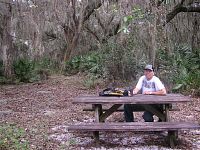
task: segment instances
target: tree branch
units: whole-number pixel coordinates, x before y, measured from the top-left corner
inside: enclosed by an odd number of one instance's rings
[[[181,0],[181,3],[179,4],[183,5],[183,4],[185,1],[186,0]]]
[[[106,31],[105,27],[101,20],[100,16],[98,12],[96,12],[96,18],[98,22],[104,33],[105,35]]]
[[[120,21],[112,27],[112,30],[111,28],[108,35],[109,37],[113,36],[117,34],[119,29],[120,29],[121,22]]]
[[[11,16],[11,13],[12,5],[14,5],[14,4],[10,2],[0,1],[0,3],[4,4],[6,5],[0,5],[0,14],[6,16]]]
[[[185,0],[182,0],[182,1],[179,5],[178,3],[171,12],[167,14],[166,19],[166,23],[164,25],[171,21],[178,13],[183,12],[196,12],[200,13],[200,3],[192,3],[192,4],[187,6],[183,6],[183,2]]]
[[[9,2],[3,1],[1,0],[0,3],[2,3],[10,5],[15,5],[11,2]]]
[[[181,11],[184,12],[196,12],[200,13],[200,3],[197,7],[197,5],[192,6],[188,6],[182,7]]]
[[[113,13],[112,16],[108,18],[108,20],[106,24],[106,26],[109,26],[113,20],[115,16]]]
[[[83,13],[83,20],[82,21],[84,22],[89,19],[90,15],[96,10],[94,9],[98,9],[102,4],[102,0],[90,0],[92,1],[87,3],[89,4],[84,8]]]
[[[72,15],[74,23],[75,26],[78,27],[78,20],[76,16],[76,9],[75,4],[76,6],[76,0],[71,0],[73,12],[73,15]]]
[[[157,3],[157,7],[158,7],[166,0],[159,0]]]
[[[87,26],[85,26],[85,27],[89,33],[91,33],[95,38],[99,43],[100,41],[100,40],[95,31],[93,31]]]

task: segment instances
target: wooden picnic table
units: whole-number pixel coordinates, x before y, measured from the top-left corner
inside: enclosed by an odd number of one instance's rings
[[[184,96],[180,94],[168,94],[164,96],[152,95],[148,95],[138,94],[138,95],[123,97],[113,97],[99,96],[91,95],[79,96],[75,98],[74,97],[73,103],[76,104],[88,104],[92,105],[94,110],[95,110],[95,116],[96,122],[104,122],[106,118],[110,116],[112,113],[116,112],[118,108],[122,106],[124,104],[134,104],[138,106],[138,105],[148,111],[151,112],[157,116],[163,121],[168,121],[170,120],[169,111],[170,107],[175,103],[189,102],[190,100],[189,96]],[[163,108],[164,112],[161,112],[155,109],[151,104],[159,104],[163,105]],[[110,108],[103,112],[102,110],[102,106],[106,104],[110,104],[112,105]]]
[[[168,131],[169,143],[171,147],[174,147],[176,141],[178,136],[178,129],[193,129],[200,128],[200,126],[196,124],[190,123],[185,123],[181,122],[173,123],[170,122],[170,117],[169,110],[172,104],[179,103],[190,102],[191,100],[189,96],[184,96],[180,94],[168,94],[164,96],[152,95],[146,95],[138,94],[138,95],[123,97],[111,97],[91,95],[85,95],[79,96],[74,98],[72,104],[87,104],[91,105],[94,110],[95,124],[90,123],[83,125],[80,124],[76,126],[72,125],[68,130],[74,130],[93,131],[95,139],[98,140],[99,138],[99,131],[122,131],[120,130],[128,131],[126,130],[135,131],[150,131],[152,130],[157,131],[158,127],[160,131]],[[123,104],[132,104],[141,106],[143,111],[148,111],[159,117],[162,121],[162,123],[155,122],[147,123],[143,122],[138,124],[137,122],[128,123],[122,122],[113,124],[113,123],[104,122],[107,118],[119,109]],[[164,111],[160,111],[154,108],[152,104],[159,104],[163,106]],[[103,111],[102,107],[107,104],[111,105],[109,108]],[[154,126],[154,128],[151,127]]]

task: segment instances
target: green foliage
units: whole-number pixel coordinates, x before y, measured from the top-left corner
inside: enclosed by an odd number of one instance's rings
[[[55,61],[47,57],[44,57],[40,59],[34,61],[34,70],[32,72],[32,76],[30,80],[32,82],[43,80],[44,80],[48,79],[49,75],[55,73],[57,73],[59,71],[59,67],[58,62]]]
[[[33,62],[27,59],[25,59],[21,58],[23,59],[18,59],[18,60],[14,62],[14,69],[16,77],[18,78],[20,82],[29,82],[29,81],[32,76],[32,71],[34,68]]]
[[[133,7],[132,10],[131,14],[126,16],[124,16],[123,21],[123,23],[121,29],[120,28],[118,32],[121,32],[122,31],[127,34],[130,32],[128,28],[129,28],[130,24],[133,22],[144,18],[144,12],[138,7]]]
[[[88,54],[83,56],[77,56],[72,59],[66,63],[65,73],[68,74],[73,74],[79,72],[84,72],[96,75],[102,75],[102,61],[101,57],[102,57],[100,53],[96,52],[92,52]]]
[[[92,75],[88,75],[87,77],[83,82],[84,86],[90,89],[96,88],[95,87],[98,83],[98,79],[97,81],[98,78],[96,76]]]
[[[133,7],[132,10],[132,18],[135,19],[143,19],[144,15],[144,13],[141,8],[137,6],[138,7]]]
[[[99,50],[95,52],[94,51],[82,56],[77,56],[67,62],[65,70],[66,74],[75,74],[79,72],[83,72],[90,75],[86,81],[84,81],[85,85],[88,87],[93,87],[96,83],[95,79],[96,81],[99,77],[110,80],[109,81],[109,82],[118,80],[119,81],[131,81],[136,80],[138,74],[141,74],[142,69],[140,68],[143,67],[145,63],[145,59],[136,57],[135,44],[132,38],[131,37],[127,39],[126,43],[120,44],[116,42],[111,41],[107,41],[109,42],[103,44]]]
[[[175,52],[174,59],[176,60],[176,64],[178,74],[175,75],[174,80],[177,84],[181,84],[183,86],[179,87],[186,91],[190,92],[191,89],[196,89],[198,92],[200,89],[200,53],[200,49],[193,51],[189,47],[185,46],[178,46]],[[196,93],[199,94],[200,94],[200,93]]]
[[[186,92],[190,93],[192,89],[193,90],[195,91],[195,94],[200,95],[200,49],[193,50],[189,47],[184,45],[180,45],[175,48],[175,49],[173,53],[169,55],[164,51],[160,51],[158,56],[160,61],[160,68],[165,71],[165,73],[169,80],[173,82],[175,86],[174,85],[173,91],[179,91]]]
[[[14,125],[10,125],[4,124],[5,125],[0,125],[0,149],[5,150],[28,150],[29,148],[28,143],[25,139],[25,131],[21,128],[19,128]]]
[[[38,70],[44,69],[52,71],[50,72],[52,73],[57,72],[59,69],[59,64],[58,66],[59,63],[55,61],[50,58],[46,57],[44,57],[38,60],[35,60],[34,63],[35,69]]]
[[[90,89],[95,87],[98,83],[98,78],[103,76],[102,55],[102,53],[96,52],[92,52],[82,56],[77,56],[72,59],[66,63],[65,74],[68,75],[75,74],[79,72],[85,73],[86,74],[86,78],[83,82],[83,85],[84,83],[85,87],[90,88]]]
[[[27,59],[18,59],[18,60],[14,62],[14,69],[16,77],[20,82],[33,82],[47,79],[50,73],[57,72],[58,70],[59,69],[57,64],[49,58],[46,58],[46,57],[39,60],[32,61]]]
[[[0,84],[7,84],[12,83],[12,79],[7,79],[6,77],[2,76],[0,76]]]

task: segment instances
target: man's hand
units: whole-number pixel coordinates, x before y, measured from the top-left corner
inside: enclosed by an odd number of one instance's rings
[[[145,91],[144,94],[147,95],[152,95],[154,93],[150,91]]]
[[[137,92],[133,90],[132,94],[135,95],[137,94]]]
[[[132,91],[128,91],[128,96],[132,96],[137,94],[134,90]]]
[[[166,95],[166,89],[164,89],[166,88],[162,89],[158,91],[152,91],[154,92],[148,91],[146,91],[142,94],[149,95]]]
[[[136,95],[138,93],[139,89],[135,88],[131,93],[131,96]]]

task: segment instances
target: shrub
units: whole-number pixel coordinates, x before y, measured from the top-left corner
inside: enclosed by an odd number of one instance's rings
[[[17,80],[15,80],[16,83],[20,81],[21,82],[33,82],[43,80],[49,79],[48,78],[50,74],[51,73],[56,71],[54,70],[58,70],[58,68],[56,68],[56,63],[50,59],[49,59],[45,57],[40,60],[37,60],[33,61],[28,59],[22,58],[19,59],[15,61],[13,65],[14,69],[15,76]],[[10,80],[12,79],[6,79],[3,75],[1,70],[3,70],[3,63],[1,66],[1,60],[0,63],[0,84],[2,84],[13,83],[13,79],[11,82]]]
[[[22,82],[29,82],[29,81],[32,76],[32,72],[34,68],[34,66],[32,62],[33,61],[31,61],[27,59],[18,59],[18,60],[14,62],[14,69],[16,77]]]
[[[34,63],[35,69],[38,70],[45,70],[43,69],[51,71],[53,74],[53,72],[57,72],[58,71],[60,66],[59,65],[57,61],[50,59],[52,58],[47,57],[43,57],[43,58],[38,59],[40,60],[35,60]]]
[[[0,76],[0,84],[8,84],[9,83],[9,79],[5,78],[4,76]]]
[[[199,56],[200,49],[193,51],[190,47],[186,46],[178,46],[175,50],[174,54],[174,59],[176,62],[175,64],[177,69],[177,73],[174,77],[174,82],[177,84],[181,85],[180,88],[186,92],[191,92],[191,89],[194,89],[199,90],[200,86],[200,74],[199,76],[200,70],[200,54]]]
[[[84,72],[88,74],[92,74],[96,76],[97,75],[101,76],[102,74],[102,57],[100,53],[96,52],[92,52],[82,56],[77,56],[70,60],[71,61],[66,62],[65,74],[75,74],[79,72]]]

